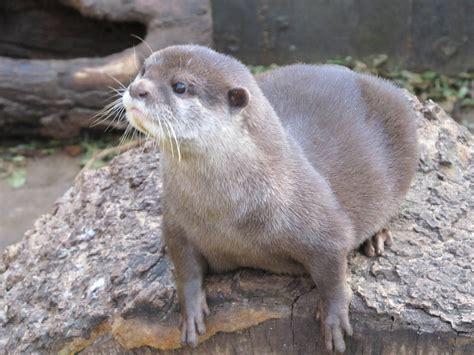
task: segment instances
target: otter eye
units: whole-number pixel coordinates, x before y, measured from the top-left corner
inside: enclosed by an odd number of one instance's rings
[[[186,85],[184,83],[180,82],[177,82],[172,85],[174,93],[181,94],[185,93],[186,89]]]
[[[139,72],[139,75],[142,76],[145,74],[145,65],[142,65],[142,66]]]

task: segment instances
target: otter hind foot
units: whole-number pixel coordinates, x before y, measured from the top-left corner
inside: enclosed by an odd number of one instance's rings
[[[392,245],[393,241],[391,233],[387,228],[382,228],[379,232],[375,233],[372,237],[367,239],[362,245],[362,251],[367,257],[380,256],[384,254],[384,246],[390,247]]]

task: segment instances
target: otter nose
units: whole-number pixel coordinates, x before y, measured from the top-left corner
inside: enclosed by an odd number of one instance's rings
[[[141,80],[131,85],[129,90],[130,94],[131,97],[137,99],[145,99],[150,96],[150,90],[149,86],[147,82],[143,80]]]

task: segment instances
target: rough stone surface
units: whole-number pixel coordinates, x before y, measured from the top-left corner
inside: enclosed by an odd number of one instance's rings
[[[53,212],[40,218],[21,242],[8,248],[0,265],[0,348],[9,353],[73,353],[81,350],[86,354],[105,352],[150,353],[173,349],[182,354],[237,353],[319,353],[320,349],[319,327],[314,317],[317,291],[309,278],[273,275],[258,271],[244,270],[229,274],[212,276],[207,279],[207,289],[212,315],[207,321],[208,333],[197,350],[179,349],[178,310],[171,265],[160,239],[160,195],[159,156],[157,151],[148,146],[122,154],[105,168],[85,173],[77,178],[76,184],[58,202]],[[419,134],[422,154],[416,179],[398,216],[391,224],[395,245],[383,257],[368,259],[354,251],[350,258],[350,283],[355,293],[350,312],[355,334],[348,341],[347,354],[474,354],[474,294],[472,284],[473,246],[473,137],[467,130],[457,124],[432,102],[422,105],[413,99],[419,113]]]

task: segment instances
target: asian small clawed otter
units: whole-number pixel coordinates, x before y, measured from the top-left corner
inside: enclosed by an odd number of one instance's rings
[[[385,243],[391,243],[390,233],[384,228],[397,209],[409,187],[418,161],[415,115],[401,91],[386,81],[331,65],[318,66],[298,64],[280,68],[255,77],[238,60],[201,46],[185,45],[169,47],[154,53],[145,62],[140,72],[122,97],[128,119],[134,127],[157,140],[162,148],[161,164],[163,184],[163,236],[174,265],[182,317],[181,327],[183,344],[197,345],[199,334],[205,334],[205,316],[209,311],[203,286],[204,275],[208,272],[219,272],[244,267],[263,269],[279,273],[310,273],[320,294],[319,310],[326,347],[341,352],[345,350],[344,333],[352,334],[348,313],[352,292],[346,281],[346,257],[349,252],[363,243],[367,254],[381,254]]]

